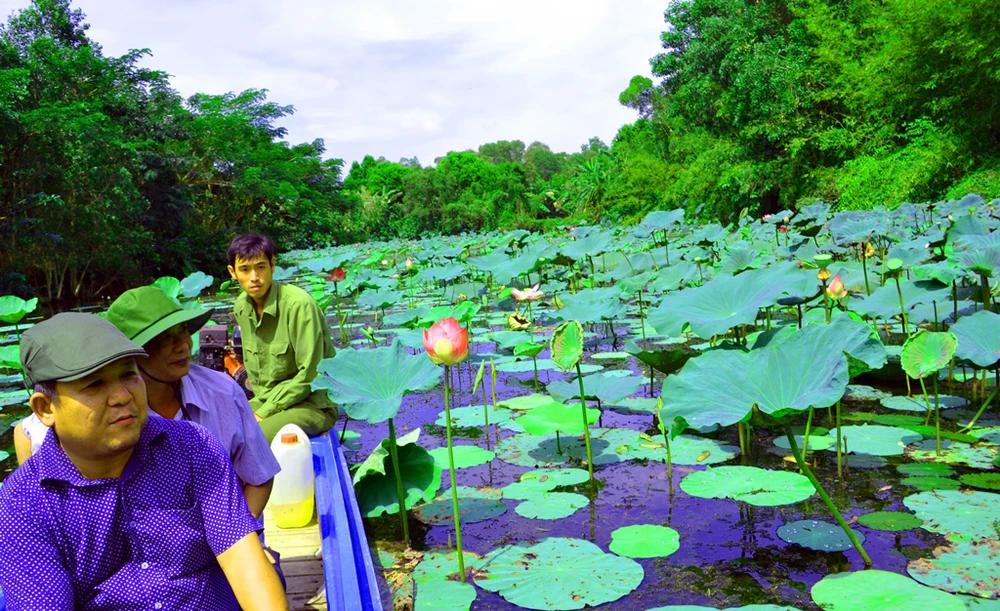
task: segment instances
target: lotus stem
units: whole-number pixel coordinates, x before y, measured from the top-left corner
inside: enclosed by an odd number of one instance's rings
[[[940,405],[937,378],[937,373],[935,372],[933,379],[933,388],[935,399],[935,422],[936,444],[937,455],[940,456],[941,452],[941,441],[940,418]]]
[[[562,453],[561,446],[561,442],[560,435],[558,430],[555,431],[556,435],[557,449],[557,453],[561,455]]]
[[[650,366],[650,396],[652,399],[654,392],[654,383],[655,382],[654,375],[654,370],[652,366]]]
[[[809,409],[806,426],[804,433],[804,437],[802,451],[804,457],[806,457],[808,450],[808,445],[814,411],[813,407],[811,405]]]
[[[823,501],[863,559],[865,566],[870,568],[873,563],[854,533],[850,528],[839,511],[823,488],[818,480],[806,464],[799,450],[791,427],[786,424],[785,431],[790,447],[802,473],[808,478]]]
[[[999,388],[995,386],[995,388],[977,412],[976,415],[972,418],[967,426],[962,428],[959,432],[964,433],[970,431],[992,401],[997,395]]]
[[[736,423],[737,424],[741,454],[745,457],[746,455],[746,435],[745,426],[743,422]]]
[[[341,435],[340,434],[339,441],[342,445],[343,444],[347,429],[347,426],[350,420],[350,416],[345,413],[345,420]]]
[[[538,387],[539,383],[538,379],[537,356],[532,356],[533,363],[534,375],[534,388],[537,393]]]
[[[589,431],[589,424],[586,409],[585,391],[582,372],[579,361],[576,364],[580,396],[586,448],[588,472],[590,477],[591,487],[591,502],[592,504],[595,490],[595,480],[594,475],[591,442]]]
[[[672,463],[672,458],[668,434],[663,420],[661,414],[662,401],[658,401],[657,406],[657,418],[663,435],[665,448],[667,453],[667,471],[671,497],[673,494]]]
[[[485,386],[486,386],[485,381],[481,384],[481,389],[483,397],[484,416],[485,422],[485,430],[487,450],[490,450],[489,426],[488,411],[488,407],[486,391]]]
[[[988,310],[991,309],[990,304],[990,293],[988,276],[986,274],[980,273],[980,280],[982,293],[983,307]]]
[[[410,541],[404,491],[398,456],[398,451],[394,423],[394,418],[388,419],[389,427],[389,443],[390,456],[395,475],[398,501],[399,505],[404,541],[408,549],[410,548]]]
[[[646,334],[645,330],[644,317],[642,297],[642,292],[640,289],[638,293],[639,303],[638,301],[639,309],[639,314],[640,318],[642,339],[645,341],[646,339]]]
[[[837,455],[837,459],[838,479],[843,480],[841,440],[841,402],[837,400],[836,407],[836,433]]]
[[[456,546],[460,576],[462,583],[466,582],[464,563],[464,555],[462,545],[460,518],[453,452],[452,433],[452,427],[450,413],[450,398],[449,371],[450,367],[445,365],[445,400],[447,443],[449,466],[449,472],[453,510],[456,533]]]
[[[904,333],[908,338],[909,336],[906,310],[901,290],[901,286],[898,274],[894,277],[896,285],[900,304],[903,328]]]

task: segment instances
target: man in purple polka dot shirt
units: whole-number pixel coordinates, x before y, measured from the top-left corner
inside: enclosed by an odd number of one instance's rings
[[[258,524],[248,509],[227,454],[212,434],[194,423],[147,417],[146,390],[133,358],[146,354],[109,322],[90,314],[62,313],[33,327],[21,337],[21,364],[34,391],[29,400],[33,412],[52,429],[39,451],[7,478],[0,489],[0,583],[9,611],[90,611],[128,609],[223,611],[279,611],[288,609],[278,576],[266,557],[257,536]]]

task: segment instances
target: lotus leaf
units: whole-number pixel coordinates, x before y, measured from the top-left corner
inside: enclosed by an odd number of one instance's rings
[[[201,292],[210,287],[214,281],[213,277],[197,270],[180,281],[181,286],[180,291],[181,296],[188,299],[194,298],[201,294]]]
[[[0,321],[10,324],[17,324],[28,314],[34,311],[37,306],[38,298],[33,298],[26,301],[18,297],[10,295],[0,297]]]
[[[972,611],[1000,611],[1000,599],[985,599],[967,595],[958,595],[958,598],[962,599],[966,606],[966,608]]]
[[[624,360],[633,355],[628,352],[610,352],[602,352],[594,353],[589,357],[593,360],[601,361],[608,360]]]
[[[894,281],[874,290],[869,297],[858,297],[851,300],[851,309],[859,313],[874,318],[888,319],[900,315],[899,293]],[[898,289],[902,291],[904,303],[908,310],[921,303],[929,303],[936,301],[940,304],[950,300],[951,294],[951,288],[933,280],[920,280],[912,282],[901,281]]]
[[[361,306],[376,309],[382,309],[387,308],[399,303],[403,300],[402,294],[397,291],[387,290],[374,290],[370,289],[365,291],[357,298],[356,303]]]
[[[407,393],[432,389],[441,380],[442,370],[422,354],[412,355],[395,339],[390,346],[377,348],[372,350],[342,349],[334,357],[322,360],[317,368],[319,374],[312,384],[313,390],[326,389],[331,400],[342,406],[351,418],[376,423],[382,422],[396,415]]]
[[[930,476],[910,476],[900,480],[899,484],[913,487],[923,491],[936,490],[958,490],[961,486],[958,481],[944,477]]]
[[[1000,248],[996,245],[991,245],[964,252],[960,257],[959,262],[962,267],[974,273],[984,275],[988,277],[994,276],[1000,268]]]
[[[715,424],[726,426],[745,420],[755,405],[765,414],[778,418],[813,407],[821,408],[831,406],[842,397],[850,374],[850,366],[844,351],[828,349],[826,342],[831,341],[828,328],[833,325],[808,325],[780,343],[746,353],[733,350],[714,350],[689,361],[680,372],[665,379],[661,394],[672,414],[682,416],[694,429]],[[877,362],[877,349],[872,346],[878,342],[863,324],[838,318],[838,326],[858,339],[833,345],[865,355],[873,362]]]
[[[816,434],[810,433],[807,450],[812,451],[816,451],[828,449],[835,446],[837,440],[829,434]],[[787,436],[779,436],[774,439],[774,445],[779,448],[790,451],[791,448]],[[796,444],[800,450],[807,446],[804,445],[805,439],[804,435],[795,435]]]
[[[556,402],[552,402],[546,405],[530,410],[527,414],[518,419],[518,424],[522,426],[525,431],[533,435],[544,436],[558,432],[570,435],[578,435],[583,433],[583,423],[579,407],[575,405],[566,405]],[[588,425],[594,425],[598,420],[601,414],[600,410],[586,408]]]
[[[495,550],[485,556],[474,578],[477,585],[485,590],[498,593],[510,603],[524,608],[540,610],[572,610],[599,605],[619,599],[636,589],[645,577],[643,567],[633,560],[604,552],[594,544],[583,540],[556,537],[544,539],[534,544],[523,542]]]
[[[639,224],[654,230],[665,230],[683,223],[684,213],[684,209],[675,209],[668,211],[656,211],[648,213],[640,222]]]
[[[430,584],[418,585],[414,605],[414,611],[468,611],[476,597],[475,587],[470,584],[452,581],[441,581]]]
[[[389,439],[384,439],[354,472],[353,481],[360,509],[364,517],[378,517],[386,513],[395,514],[399,512],[399,500],[397,495],[396,478],[389,453]],[[440,487],[442,470],[427,451],[416,443],[421,429],[416,429],[410,433],[397,439],[398,457],[405,496],[406,509],[409,509],[422,500],[431,500]]]
[[[884,407],[894,410],[927,413],[927,405],[923,396],[913,397],[908,397],[901,395],[887,397],[880,400],[880,404]],[[938,404],[941,409],[945,409],[964,406],[966,404],[966,400],[960,397],[945,395],[938,395]],[[934,403],[933,398],[930,402],[933,409]]]
[[[577,320],[570,320],[559,325],[554,332],[550,343],[551,353],[551,358],[562,371],[570,371],[578,364],[583,354],[583,328]]]
[[[633,558],[642,558],[665,557],[671,555],[680,548],[678,532],[671,528],[658,525],[634,525],[616,529],[611,533],[612,539],[609,547],[610,551],[621,556]]]
[[[610,408],[618,411],[622,411],[626,413],[638,413],[655,415],[657,408],[657,399],[648,397],[626,397]]]
[[[949,331],[939,332],[920,330],[904,343],[901,355],[901,364],[903,369],[909,377],[916,379],[922,378],[935,373],[949,364],[956,351],[958,344],[956,337]]]
[[[848,439],[848,448],[850,452],[883,456],[903,455],[906,445],[920,441],[924,438],[919,434],[906,429],[877,425],[861,425],[859,426],[845,426],[841,428],[841,434]],[[835,446],[831,450],[836,451]]]
[[[604,252],[611,250],[612,238],[611,234],[604,232],[596,231],[585,237],[576,239],[567,243],[560,248],[560,253],[575,261],[582,261],[588,256],[596,256]]]
[[[453,445],[453,454],[456,469],[478,466],[492,461],[495,457],[494,453],[475,446],[467,445]],[[429,451],[435,462],[443,470],[449,468],[449,462],[448,458],[447,447],[439,447]]]
[[[986,492],[974,491],[966,492],[942,490],[917,493],[904,499],[904,504],[924,521],[922,527],[926,530],[947,535],[960,535],[973,538],[997,537],[997,533],[993,523],[1000,514],[1000,495]]]
[[[552,491],[559,487],[572,486],[586,482],[589,478],[589,474],[586,470],[573,468],[566,468],[562,469],[542,469],[530,471],[522,474],[520,481],[510,484],[502,489],[503,497],[516,500],[528,500],[539,496],[544,493]]]
[[[292,277],[298,268],[294,266],[288,268],[284,268],[280,266],[275,266],[272,276],[272,280],[277,281],[283,281],[288,279]]]
[[[499,495],[495,492],[484,492],[477,489],[464,486],[457,486],[460,520],[461,524],[483,522],[503,515],[508,510],[508,506],[500,500]],[[454,512],[450,490],[445,490],[443,494],[439,495],[430,502],[421,505],[413,510],[413,515],[422,522],[433,525],[454,525]]]
[[[529,467],[553,466],[563,464],[570,459],[587,460],[584,440],[577,437],[561,438],[561,455],[557,450],[556,435],[541,437],[525,434],[520,434],[502,439],[494,448],[498,458],[512,464]],[[603,428],[591,427],[591,440],[594,465],[610,464],[637,458],[632,453],[633,449],[641,447],[642,441],[637,430],[621,428]]]
[[[646,610],[649,611],[798,611],[795,607],[767,604],[752,604],[750,605],[735,607],[729,607],[722,609],[718,609],[714,607],[710,607],[695,605],[671,605],[658,607]]]
[[[856,572],[827,575],[812,587],[811,594],[814,602],[826,611],[911,611],[915,609],[933,609],[937,611],[965,611],[965,605],[956,596],[925,586],[899,574],[880,570],[867,570]]]
[[[453,576],[457,578],[457,552],[452,549],[447,550],[436,550],[424,552],[421,560],[413,570],[412,575],[414,581],[419,584],[424,583],[432,583],[446,581],[450,581]],[[465,551],[463,555],[466,567],[475,567],[481,559],[480,556],[471,552]],[[477,489],[460,487],[460,493],[464,494],[468,491],[475,491]]]
[[[785,524],[777,529],[777,535],[784,541],[797,544],[812,550],[833,552],[844,551],[852,548],[853,544],[844,531],[839,525],[817,520],[801,520]],[[864,543],[865,537],[861,532],[853,531],[860,543]]]
[[[649,288],[654,291],[659,292],[675,291],[691,284],[699,279],[700,275],[696,265],[688,261],[678,261],[669,266],[660,268],[658,271],[656,280],[652,281]],[[710,275],[706,273],[706,278]]]
[[[997,447],[983,446],[973,446],[960,442],[948,440],[942,440],[942,450],[940,456],[937,453],[934,441],[929,439],[923,442],[909,446],[906,450],[907,455],[915,460],[924,461],[943,462],[949,464],[963,464],[980,469],[990,469],[993,461],[997,456]]]
[[[779,297],[786,294],[799,295],[808,292],[811,288],[808,280],[794,264],[787,263],[734,276],[721,275],[700,287],[668,294],[657,307],[649,312],[649,322],[661,335],[679,335],[687,323],[696,335],[705,339],[724,334],[731,328],[744,324],[752,324],[756,320],[759,309],[775,305]]]
[[[991,599],[1000,598],[1000,542],[994,534],[993,538],[957,541],[934,550],[934,558],[919,558],[910,561],[906,570],[914,579],[926,585],[942,590],[955,593],[964,593]]]
[[[530,358],[536,357],[547,347],[543,344],[535,344],[527,342],[514,347],[514,355],[519,357],[524,356]]]
[[[176,278],[168,276],[158,278],[151,285],[158,288],[174,301],[177,301],[182,291],[181,281]]]
[[[710,465],[725,462],[739,454],[739,448],[731,445],[698,436],[681,434],[671,439],[670,444],[672,465]],[[666,462],[667,456],[666,449],[661,442],[648,443],[636,438],[632,443],[628,444],[623,455],[629,458]]]
[[[890,393],[869,386],[852,384],[848,386],[843,400],[866,401],[875,401],[892,396]]]
[[[481,404],[467,407],[451,408],[451,415],[453,426],[462,427],[475,427],[485,425],[483,408]],[[513,420],[511,410],[500,408],[494,411],[491,407],[488,413],[490,424],[499,424]],[[445,416],[445,412],[443,409],[434,423],[440,426],[446,426]]]
[[[796,503],[815,495],[815,489],[806,477],[797,473],[761,469],[756,467],[740,466],[723,466],[692,473],[681,479],[680,488],[689,495],[701,498],[728,498],[757,506],[774,506]]]
[[[515,512],[520,516],[531,519],[558,520],[568,517],[589,503],[588,498],[580,494],[564,492],[544,492],[521,503],[515,507]]]
[[[640,291],[644,290],[649,283],[657,278],[657,274],[652,272],[645,272],[634,276],[630,274],[618,281],[617,288],[625,295],[632,295]],[[629,272],[626,268],[625,273]]]
[[[552,370],[557,368],[556,364],[550,359],[538,359],[535,361],[529,358],[527,359],[496,363],[496,371],[506,373],[519,373],[532,372],[537,367],[538,371]]]
[[[877,335],[867,324],[854,319],[846,313],[836,313],[829,324],[813,324],[807,326],[810,345],[821,348],[826,352],[849,355],[854,361],[849,361],[851,378],[868,371],[882,368],[887,363],[887,352]],[[794,327],[789,326],[782,329],[772,336],[767,343],[767,347],[776,348],[800,335]]]
[[[564,307],[552,314],[556,317],[565,321],[573,320],[587,323],[611,320],[622,315],[625,310],[625,305],[621,300],[621,290],[613,287],[579,290],[575,295],[561,296]]]
[[[964,484],[974,487],[989,490],[1000,490],[1000,474],[996,473],[973,473],[960,476],[959,480]]]
[[[933,476],[946,477],[954,475],[955,471],[946,464],[936,463],[911,463],[897,466],[897,471],[904,475],[919,476]]]
[[[668,375],[674,373],[682,368],[687,361],[694,355],[689,352],[678,348],[659,350],[643,350],[636,344],[630,340],[626,343],[625,351],[647,365],[660,372]]]
[[[1000,358],[1000,315],[988,310],[980,310],[974,314],[963,317],[950,328],[958,343],[955,355],[958,359],[965,360],[981,368],[992,368]]]
[[[528,395],[515,397],[498,401],[498,406],[508,408],[514,411],[525,411],[548,405],[556,402],[551,396],[537,393]]]
[[[15,369],[21,369],[19,346],[17,345],[8,345],[6,346],[0,346],[0,368]]]
[[[583,377],[584,393],[587,398],[599,400],[603,404],[613,404],[636,392],[644,381],[642,377],[629,375],[624,377],[613,372],[603,372]],[[563,401],[579,397],[579,381],[574,379],[570,381],[551,382],[546,388],[555,399]]]
[[[923,521],[912,514],[904,512],[894,511],[878,511],[859,516],[858,522],[863,526],[876,530],[895,532],[909,530],[920,527]]]

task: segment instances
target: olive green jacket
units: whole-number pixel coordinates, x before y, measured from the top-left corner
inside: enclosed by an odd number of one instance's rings
[[[317,374],[317,366],[322,359],[333,357],[335,352],[328,323],[314,298],[299,287],[273,282],[262,315],[258,318],[252,299],[244,293],[235,301],[234,314],[241,331],[245,366],[254,396],[250,403],[257,415],[264,418],[292,407],[312,407],[316,409],[333,409],[334,405],[324,390],[312,392],[311,383]]]

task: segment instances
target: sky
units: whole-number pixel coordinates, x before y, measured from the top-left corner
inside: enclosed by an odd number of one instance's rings
[[[509,0],[499,3],[470,0],[368,0],[351,2],[312,0],[73,0],[72,7],[82,9],[91,25],[90,36],[102,45],[106,55],[121,55],[131,48],[150,48],[152,55],[143,65],[170,73],[173,86],[183,95],[267,88],[270,101],[295,106],[296,114],[281,121],[292,143],[324,138],[328,157],[344,158],[348,164],[369,154],[395,161],[416,156],[424,166],[450,151],[471,149],[500,139],[545,142],[555,151],[576,151],[593,135],[609,143],[621,125],[636,120],[635,112],[618,105],[618,96],[635,74],[650,76],[649,58],[657,54],[667,0]],[[3,19],[27,0],[0,0]]]

